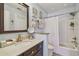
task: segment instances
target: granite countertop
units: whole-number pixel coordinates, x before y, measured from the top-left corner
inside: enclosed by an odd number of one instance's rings
[[[28,50],[39,43],[43,41],[44,40],[40,40],[34,39],[33,40],[20,42],[17,43],[9,46],[8,47],[0,48],[0,56],[17,56],[22,53]]]

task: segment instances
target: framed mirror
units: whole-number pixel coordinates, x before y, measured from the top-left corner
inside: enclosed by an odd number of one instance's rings
[[[1,6],[5,7],[3,8],[3,12],[4,16],[2,16],[4,20],[5,21],[1,20],[3,21],[2,26],[3,24],[3,31],[1,32],[6,33],[19,32],[26,32],[29,26],[29,6],[24,3],[5,3]]]

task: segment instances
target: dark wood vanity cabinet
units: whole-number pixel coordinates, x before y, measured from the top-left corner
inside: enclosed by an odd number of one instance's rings
[[[38,44],[28,50],[18,56],[43,56],[43,42],[42,42]]]

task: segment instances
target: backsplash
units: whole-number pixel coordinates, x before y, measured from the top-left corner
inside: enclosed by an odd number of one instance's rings
[[[21,32],[19,33],[10,33],[4,34],[0,34],[0,40],[4,40],[11,39],[15,39],[18,34],[27,35],[27,32]]]

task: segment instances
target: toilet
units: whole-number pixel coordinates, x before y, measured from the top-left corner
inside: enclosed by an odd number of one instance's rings
[[[48,56],[53,56],[53,52],[54,48],[52,44],[48,44]]]

